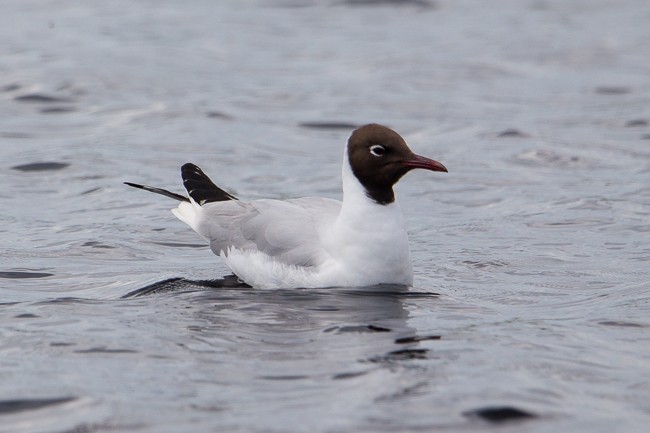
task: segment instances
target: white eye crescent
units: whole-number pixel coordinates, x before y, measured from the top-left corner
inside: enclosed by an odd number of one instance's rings
[[[372,145],[370,148],[370,152],[373,156],[378,157],[382,157],[385,153],[385,148],[381,145]]]

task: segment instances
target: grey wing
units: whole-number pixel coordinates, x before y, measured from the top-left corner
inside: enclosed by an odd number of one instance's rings
[[[233,201],[212,203],[202,206],[202,235],[209,239],[211,248],[215,254],[227,253],[233,247],[242,250],[259,251],[282,263],[299,266],[316,266],[328,258],[328,254],[321,245],[325,227],[335,220],[340,210],[341,203],[335,200],[320,198],[302,198],[290,200],[258,200],[248,203]]]

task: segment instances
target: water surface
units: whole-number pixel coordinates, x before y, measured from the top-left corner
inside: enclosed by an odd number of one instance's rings
[[[0,432],[190,431],[247,432],[507,431],[644,432],[650,419],[650,91],[650,6],[641,1],[499,1],[488,6],[481,1],[238,1],[42,2],[6,0],[0,20],[0,198],[3,202],[0,259],[0,370],[3,394],[0,404]],[[234,285],[218,288],[200,283],[230,274],[197,236],[169,213],[172,201],[123,186],[125,180],[181,191],[179,165],[195,161],[219,184],[241,198],[316,196],[340,198],[340,161],[344,143],[354,126],[373,121],[387,124],[402,133],[415,151],[444,162],[450,174],[412,173],[396,188],[410,234],[416,281],[408,291],[392,287],[260,291]],[[161,289],[124,297],[150,285]]]

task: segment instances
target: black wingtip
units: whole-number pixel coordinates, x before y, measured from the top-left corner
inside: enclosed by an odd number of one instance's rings
[[[128,182],[123,182],[124,184],[129,186],[165,196],[176,200],[189,202],[188,198],[182,195],[175,193],[169,191],[164,189],[154,187]]]
[[[181,174],[185,188],[192,199],[200,205],[203,205],[207,203],[232,200],[237,200],[237,198],[223,190],[214,184],[208,176],[197,166],[191,163],[186,163],[181,168]]]

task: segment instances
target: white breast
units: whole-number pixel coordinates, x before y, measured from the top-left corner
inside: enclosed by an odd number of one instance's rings
[[[412,285],[413,274],[407,235],[400,206],[396,201],[387,205],[380,205],[368,197],[363,187],[353,174],[348,163],[346,150],[344,157],[342,173],[344,197],[341,211],[335,223],[326,233],[323,242],[332,259],[324,265],[322,270],[323,278],[337,283],[336,285],[369,285],[385,283]]]

